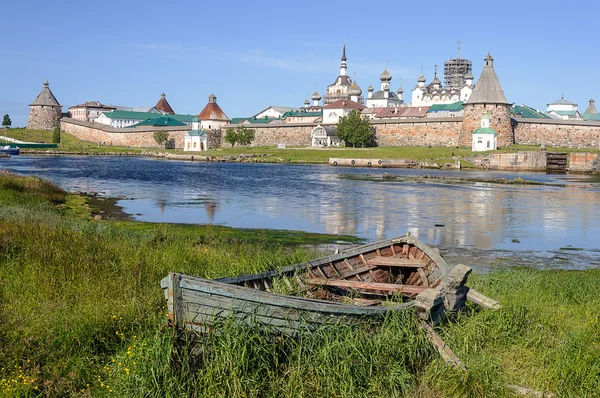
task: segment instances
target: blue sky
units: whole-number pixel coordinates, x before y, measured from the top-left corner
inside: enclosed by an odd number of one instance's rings
[[[378,76],[386,66],[393,76],[392,89],[397,90],[401,77],[406,99],[414,87],[422,66],[429,82],[433,77],[433,66],[456,56],[456,41],[462,41],[461,57],[473,60],[474,74],[478,79],[486,53],[492,53],[499,78],[509,101],[545,109],[545,104],[559,99],[562,93],[583,111],[591,97],[600,101],[598,26],[593,20],[600,10],[600,3],[591,1],[563,3],[529,1],[517,3],[499,2],[440,2],[266,1],[176,2],[134,1],[106,2],[68,1],[55,2],[22,0],[3,3],[0,42],[0,116],[9,112],[14,126],[23,126],[27,123],[28,106],[40,91],[45,77],[65,112],[72,105],[92,100],[130,106],[155,106],[163,89],[176,113],[198,114],[205,105],[209,94],[214,91],[220,105],[229,117],[249,116],[270,105],[299,106],[318,88],[320,92],[338,76],[342,44],[346,41],[349,74],[357,73],[357,81],[365,93],[368,85],[379,86]]]

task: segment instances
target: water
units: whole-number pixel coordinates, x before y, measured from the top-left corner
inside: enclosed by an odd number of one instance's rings
[[[410,231],[426,242],[442,246],[492,250],[567,252],[564,248],[582,249],[593,258],[598,256],[600,236],[600,188],[597,177],[554,175],[535,173],[442,171],[397,169],[338,168],[322,165],[291,165],[244,163],[209,163],[130,157],[45,157],[17,156],[1,163],[0,167],[21,174],[33,174],[55,182],[67,191],[94,191],[106,196],[125,196],[118,204],[140,221],[188,223],[210,223],[234,227],[286,229],[325,233],[356,235],[372,240],[394,237]],[[369,175],[380,176],[386,172],[402,176],[430,175],[472,178],[521,178],[566,186],[505,185],[484,183],[456,184],[358,180],[346,177],[350,175]]]

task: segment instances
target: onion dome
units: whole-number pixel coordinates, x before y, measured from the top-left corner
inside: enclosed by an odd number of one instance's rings
[[[403,88],[401,87],[399,87],[397,91],[398,94],[402,94],[403,92]]]
[[[432,81],[432,84],[439,84],[437,85],[441,84],[441,81],[438,79],[437,74],[437,73],[435,73],[434,78]]]
[[[473,76],[472,72],[468,72],[465,76],[465,79],[468,79],[473,80],[474,78],[474,74]]]
[[[321,99],[321,97],[319,93],[317,92],[319,91],[315,91],[311,97],[312,100],[315,101],[320,101]]]
[[[422,74],[418,77],[417,82],[422,83],[426,82],[426,79],[423,74]]]
[[[380,76],[380,80],[383,82],[387,82],[391,81],[392,77],[392,75],[385,69]]]
[[[304,104],[308,106],[310,103],[308,99],[307,98],[304,102]]]
[[[353,83],[348,90],[348,95],[353,96],[358,96],[362,95],[362,89],[355,83],[357,82],[353,82]]]
[[[374,90],[373,86],[371,85],[369,85],[368,90],[367,88],[368,92],[373,92]]]

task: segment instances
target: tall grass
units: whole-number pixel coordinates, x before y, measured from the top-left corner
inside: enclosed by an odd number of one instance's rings
[[[161,328],[165,323],[165,304],[159,282],[170,270],[215,277],[257,272],[307,260],[315,254],[297,243],[301,241],[301,235],[260,234],[199,227],[90,221],[90,212],[80,200],[47,183],[0,174],[0,393],[5,396],[142,396],[147,397],[230,396],[263,397],[296,396],[372,397],[407,396],[421,397],[508,396],[507,384],[516,384],[569,396],[597,396],[600,386],[599,271],[537,271],[524,268],[471,277],[471,286],[503,302],[500,311],[483,311],[476,308],[441,328],[439,332],[467,366],[466,372],[449,369],[431,350],[411,313],[392,314],[382,325],[353,328],[338,326],[291,338],[276,339],[264,329],[224,322],[217,333],[203,336],[193,359],[186,348],[177,349],[171,330]]]

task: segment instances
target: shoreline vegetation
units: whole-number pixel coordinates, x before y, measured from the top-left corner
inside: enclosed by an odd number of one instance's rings
[[[42,149],[21,149],[22,154],[44,155],[91,156],[144,156],[180,160],[206,161],[311,164],[327,164],[330,157],[343,158],[396,159],[402,159],[441,165],[452,165],[460,159],[462,169],[473,169],[477,167],[469,161],[474,157],[488,152],[472,152],[470,148],[434,147],[379,147],[361,148],[341,147],[331,148],[289,147],[285,149],[279,149],[272,147],[238,147],[232,148],[228,146],[203,152],[186,152],[181,149],[139,148],[119,146],[108,146],[82,141],[67,133],[62,132],[61,137],[61,142],[58,148]],[[8,129],[8,136],[25,141],[52,143],[52,132],[17,128]],[[523,151],[539,151],[541,147],[533,145],[512,145],[490,153],[509,153]],[[548,152],[581,152],[600,153],[600,149],[555,148],[547,147]]]
[[[158,282],[171,270],[211,278],[247,274],[305,261],[317,255],[312,246],[340,241],[358,243],[357,238],[268,230],[243,230],[212,226],[155,224],[94,218],[101,209],[84,195],[70,194],[34,176],[24,177],[0,171],[0,395],[5,396],[156,397],[223,396],[267,397],[290,396],[327,397],[472,397],[513,396],[512,384],[560,396],[595,396],[600,390],[600,298],[596,292],[600,282],[600,269],[572,271],[506,267],[499,271],[472,275],[468,285],[503,304],[500,310],[488,311],[473,307],[439,328],[438,333],[464,363],[467,371],[448,368],[428,343],[413,313],[391,314],[382,325],[352,328],[341,325],[292,338],[274,339],[258,327],[244,327],[226,321],[216,332],[203,337],[200,353],[192,359],[185,347],[177,349],[171,329],[165,327],[165,301]]]

